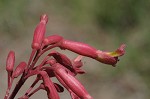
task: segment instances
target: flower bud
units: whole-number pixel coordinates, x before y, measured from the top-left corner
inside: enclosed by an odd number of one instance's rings
[[[49,45],[54,44],[59,42],[64,38],[58,35],[52,35],[50,36],[49,36],[45,38],[44,37],[43,44],[45,45]]]
[[[78,96],[82,99],[93,99],[88,93],[85,89],[83,85],[73,76],[69,73],[68,74],[67,70],[64,69],[63,66],[57,63],[57,65],[56,63],[54,67],[53,65],[55,75],[57,75],[56,78],[57,76],[60,77],[65,84]]]
[[[45,34],[46,28],[46,24],[48,21],[48,19],[47,14],[46,16],[45,14],[41,16],[40,21],[40,22],[37,26],[34,32],[34,34],[32,44],[32,48],[37,50],[40,49],[42,41],[43,41]]]
[[[23,73],[27,64],[25,62],[21,62],[16,68],[12,75],[13,78],[16,78]]]
[[[10,51],[7,57],[6,64],[6,68],[7,72],[11,72],[12,74],[13,70],[15,61],[15,52],[14,51]]]

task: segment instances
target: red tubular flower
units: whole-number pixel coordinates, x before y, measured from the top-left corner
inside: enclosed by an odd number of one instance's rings
[[[61,78],[66,85],[78,96],[82,99],[93,99],[88,93],[85,89],[83,85],[73,76],[69,73],[68,72],[68,71],[63,68],[63,66],[57,63],[57,65],[56,63],[53,67],[55,75],[57,75],[56,78],[57,76]]]
[[[16,68],[12,75],[13,78],[16,78],[24,72],[25,68],[27,65],[25,62],[21,62]]]
[[[122,44],[116,51],[112,52],[105,52],[98,50],[97,53],[98,55],[96,59],[97,60],[103,63],[113,65],[111,66],[115,66],[116,62],[117,64],[118,58],[119,57],[123,55],[124,55],[125,51],[124,48],[125,50],[125,44]]]
[[[74,52],[84,56],[90,57],[99,61],[103,63],[108,64],[115,66],[116,62],[117,64],[118,58],[118,57],[123,55],[125,52],[124,47],[125,49],[125,45],[124,44],[114,52],[104,52],[96,49],[87,44],[79,42],[76,42],[68,40],[63,39],[62,37],[57,35],[52,35],[54,36],[50,36],[44,39],[43,42],[46,46],[47,45],[58,43],[59,47],[62,49],[67,49]]]
[[[97,54],[96,53],[97,50],[96,49],[92,47],[87,44],[79,42],[76,42],[68,40],[62,40],[60,46],[60,48],[65,49],[67,49],[74,52],[84,56],[93,57],[91,58],[96,58]]]
[[[10,51],[7,57],[6,64],[6,69],[8,76],[8,82],[7,80],[8,84],[7,91],[6,92],[5,99],[7,99],[9,94],[10,89],[11,89],[13,79],[12,81],[12,75],[15,62],[15,55],[14,51]]]
[[[50,99],[60,99],[58,93],[63,92],[65,87],[67,89],[70,94],[72,99],[94,99],[89,94],[84,87],[75,77],[78,74],[83,74],[86,72],[80,68],[84,65],[83,64],[81,60],[84,56],[89,57],[98,61],[102,63],[107,64],[114,66],[118,61],[120,56],[124,55],[125,51],[125,44],[122,44],[117,50],[113,52],[109,52],[98,50],[95,48],[87,44],[81,42],[77,42],[69,40],[64,39],[62,36],[57,35],[53,35],[46,37],[45,36],[46,29],[46,25],[48,21],[48,16],[45,14],[40,17],[40,21],[36,27],[34,31],[33,40],[31,45],[32,49],[32,50],[28,63],[22,62],[13,70],[15,62],[15,53],[12,51],[10,51],[7,57],[6,64],[6,69],[8,73],[8,85],[4,99],[14,99],[22,86],[25,82],[30,76],[37,75],[37,77],[30,87],[23,96],[18,99],[28,99],[34,94],[41,89],[42,89],[47,92],[47,97]],[[43,54],[46,54],[44,53],[56,47],[58,47],[63,50],[64,49],[69,50],[78,54],[80,55],[75,59],[73,61],[65,55],[60,53],[56,51],[53,51],[46,56],[39,65],[38,63],[40,58],[41,59]],[[17,83],[13,90],[11,89],[12,87],[13,82],[14,78],[18,78],[16,77],[21,76],[19,81]],[[52,77],[58,79],[58,80],[63,86],[53,82],[51,79]],[[33,90],[33,89],[40,79],[42,82],[39,87]],[[49,65],[51,66],[46,66]]]
[[[69,91],[72,98],[73,99],[80,99],[71,89],[67,86],[61,78],[57,75],[56,74],[56,78],[60,81],[58,82],[62,82],[60,83]]]
[[[7,57],[6,64],[6,69],[8,73],[9,71],[10,75],[13,71],[15,60],[15,52],[14,51],[10,51]]]
[[[62,36],[56,35],[50,35],[52,36],[47,36],[49,37],[44,38],[43,43],[45,45],[49,45],[54,44],[59,42],[64,38]]]
[[[42,41],[43,41],[45,34],[46,28],[46,24],[48,21],[48,16],[45,14],[41,16],[40,21],[40,22],[37,26],[34,32],[33,40],[32,44],[32,48],[37,50],[40,49]]]
[[[80,42],[76,42],[67,40],[62,40],[59,46],[59,47],[63,49],[67,49],[74,52],[84,56],[90,57],[99,61],[100,62],[111,65],[115,66],[116,62],[117,64],[118,58],[118,57],[124,55],[125,52],[124,47],[125,49],[125,45],[123,44],[114,52],[104,52],[96,49],[86,44]]]
[[[47,92],[48,98],[51,99],[60,99],[56,89],[53,83],[46,72],[45,71],[41,71],[39,72],[43,79],[44,84],[45,88],[45,89]]]

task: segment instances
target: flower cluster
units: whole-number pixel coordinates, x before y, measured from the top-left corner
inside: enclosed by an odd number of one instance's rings
[[[22,96],[18,99],[27,99],[33,95],[33,94],[42,89],[46,91],[49,99],[59,99],[59,97],[58,93],[64,92],[64,88],[66,88],[70,94],[72,98],[73,99],[93,99],[89,94],[81,83],[77,80],[75,76],[78,74],[83,74],[86,72],[80,68],[84,65],[83,64],[81,60],[84,56],[89,57],[98,61],[102,63],[107,64],[114,66],[117,62],[118,61],[118,57],[124,55],[125,51],[124,49],[126,45],[122,44],[116,51],[112,52],[107,52],[99,50],[87,44],[64,39],[62,36],[57,35],[53,35],[45,37],[46,25],[48,21],[48,16],[45,14],[41,16],[39,24],[36,26],[31,47],[32,47],[32,51],[29,59],[27,63],[23,61],[14,69],[15,57],[15,53],[14,51],[10,51],[7,58],[6,63],[6,70],[8,73],[8,87],[4,99],[14,99],[19,90],[27,79],[32,76],[35,75],[37,76],[35,80],[23,96]],[[63,50],[69,50],[78,54],[80,55],[78,57],[73,60],[70,59],[65,55],[56,51],[51,51],[50,50],[54,48],[58,47]],[[10,92],[14,79],[18,77],[18,76],[22,76],[14,88],[10,94]],[[40,64],[36,64],[39,59],[41,55],[47,51],[50,51],[49,54],[47,54]],[[51,80],[52,77],[56,77],[58,80],[62,85],[60,85],[56,83]],[[42,82],[38,87],[33,90],[33,87],[41,80],[42,80]]]

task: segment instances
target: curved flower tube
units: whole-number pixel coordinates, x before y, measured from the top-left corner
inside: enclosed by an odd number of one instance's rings
[[[73,76],[69,73],[63,68],[62,69],[63,66],[58,63],[56,63],[56,64],[52,66],[55,74],[56,76],[57,78],[57,76],[60,77],[65,84],[78,96],[82,99],[93,99],[88,93],[82,84]]]

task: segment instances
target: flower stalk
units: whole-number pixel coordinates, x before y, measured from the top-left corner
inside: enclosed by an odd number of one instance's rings
[[[24,95],[19,98],[20,99],[28,99],[38,91],[41,89],[46,91],[48,99],[60,99],[59,94],[57,93],[63,92],[65,87],[67,89],[70,94],[72,99],[93,99],[91,95],[87,92],[85,88],[81,83],[75,76],[79,74],[84,74],[85,72],[81,67],[83,66],[82,59],[85,57],[89,57],[98,61],[102,63],[114,66],[116,65],[119,59],[118,60],[119,57],[124,55],[125,51],[125,46],[123,43],[116,51],[112,52],[107,52],[99,50],[85,43],[68,40],[58,35],[45,36],[46,29],[46,25],[48,21],[48,16],[45,14],[40,17],[40,21],[38,25],[36,27],[33,35],[33,39],[31,45],[32,50],[28,61],[26,62],[22,61],[14,70],[15,62],[15,53],[14,51],[10,51],[7,57],[6,62],[6,70],[8,74],[8,86],[4,99],[14,99],[21,88],[27,79],[35,75],[37,76],[35,80],[31,85]],[[56,51],[51,51],[54,47],[58,47],[63,50],[69,50],[78,54],[78,57],[73,60],[71,59],[66,55]],[[41,63],[40,64],[36,63],[38,62],[40,57],[47,51],[51,52],[43,58]],[[14,80],[19,77],[20,76],[22,77],[20,79],[15,86],[13,90],[11,86]],[[54,77],[58,79],[58,80],[62,85],[62,86],[54,82],[51,78],[55,78]],[[42,81],[42,83],[36,87],[38,81]],[[12,92],[10,94],[9,92],[11,88]],[[35,90],[32,89],[36,86]]]

